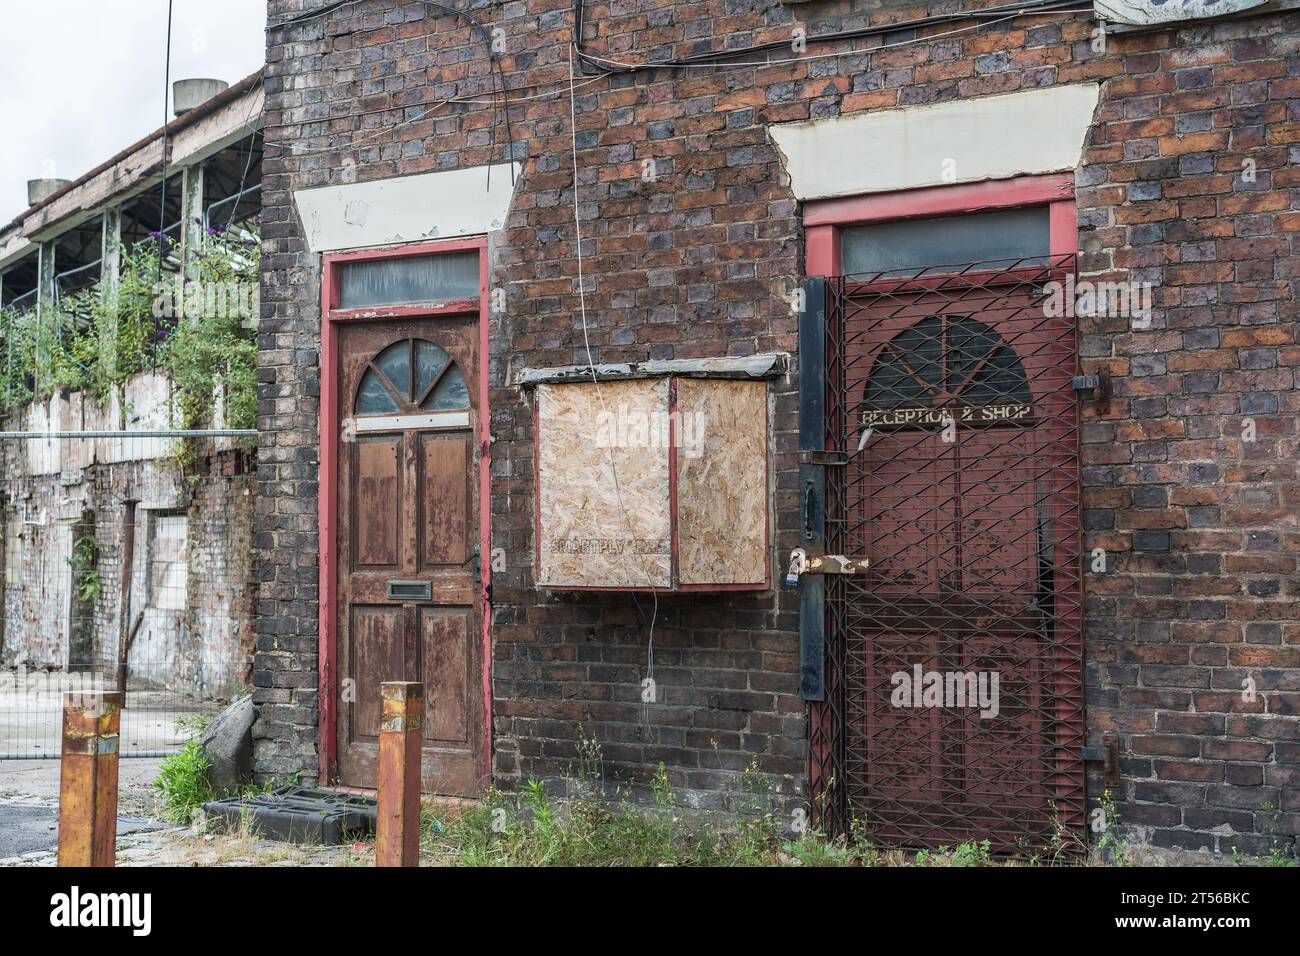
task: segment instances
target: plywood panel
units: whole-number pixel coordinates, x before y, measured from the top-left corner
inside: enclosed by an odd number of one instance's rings
[[[425,692],[424,736],[426,741],[468,743],[471,707],[470,692],[471,686],[470,609],[454,607],[438,608],[420,608],[422,669]]]
[[[538,456],[539,585],[545,586],[664,588],[671,585],[671,523],[667,434],[669,382],[660,378],[595,384],[542,385],[537,390],[539,423]]]
[[[358,566],[380,567],[397,565],[399,560],[398,528],[400,495],[398,462],[401,439],[398,435],[380,439],[358,441],[355,447],[355,496],[352,502],[352,528],[356,543],[355,560]]]
[[[424,566],[465,563],[469,555],[470,476],[469,461],[470,436],[465,434],[452,436],[425,436],[423,440],[422,489],[424,526],[421,538],[421,559]]]
[[[679,549],[679,584],[760,584],[766,581],[767,423],[766,385],[761,382],[691,379],[677,381],[677,525]]]
[[[403,609],[399,606],[353,606],[351,611],[348,630],[349,648],[348,659],[349,673],[343,675],[352,679],[356,698],[352,703],[352,739],[378,736],[381,711],[381,682],[405,679],[403,627]]]

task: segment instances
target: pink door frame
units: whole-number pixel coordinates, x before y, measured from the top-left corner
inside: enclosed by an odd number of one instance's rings
[[[1075,254],[1077,250],[1077,228],[1074,197],[1074,177],[1072,173],[1058,173],[968,184],[949,185],[894,192],[805,202],[803,219],[806,235],[806,274],[810,276],[838,276],[842,274],[840,230],[848,226],[895,220],[932,218],[1014,207],[1049,206],[1049,251],[1052,256]]]
[[[319,631],[318,751],[320,783],[327,786],[337,780],[337,561],[337,503],[340,357],[338,347],[340,324],[477,313],[479,318],[478,435],[479,467],[479,544],[482,676],[481,780],[491,778],[491,652],[489,591],[491,571],[490,548],[490,452],[488,386],[488,323],[489,319],[488,254],[486,237],[480,237],[326,254],[322,258],[321,295],[321,377],[319,419],[320,471],[318,493],[319,549]],[[335,307],[339,300],[339,265],[348,262],[472,251],[479,252],[479,290],[477,298],[417,305],[348,310]]]

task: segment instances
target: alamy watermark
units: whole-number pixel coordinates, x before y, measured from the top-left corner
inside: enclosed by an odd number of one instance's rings
[[[892,706],[898,708],[978,708],[982,718],[996,718],[1000,712],[999,693],[999,675],[997,671],[927,671],[918,663],[910,671],[898,671],[891,674],[890,683],[894,686],[890,699]]]
[[[87,696],[116,689],[116,680],[96,671],[75,671],[36,669],[28,670],[25,665],[20,664],[16,668],[0,670],[0,698],[8,699],[12,698],[36,701],[59,697],[69,693]]]
[[[1049,317],[1125,317],[1133,319],[1133,328],[1149,328],[1152,316],[1154,286],[1150,283],[1078,280],[1068,274],[1064,282],[1053,280],[1044,285],[1044,314]]]
[[[215,281],[187,280],[177,275],[172,281],[155,283],[152,289],[154,297],[152,312],[154,318],[181,319],[215,318],[245,320],[255,319],[259,311],[259,287],[257,281]]]
[[[702,456],[707,417],[701,412],[650,412],[620,403],[617,410],[603,409],[596,416],[595,445],[601,448],[640,448],[667,449],[670,444],[670,437],[674,437],[678,454],[691,458]]]

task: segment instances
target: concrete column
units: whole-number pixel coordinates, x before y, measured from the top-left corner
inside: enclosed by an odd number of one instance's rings
[[[102,214],[101,288],[104,295],[111,296],[115,294],[120,282],[121,237],[121,208],[114,206],[106,209]],[[101,330],[101,352],[105,356],[109,374],[117,375],[117,351],[114,345],[117,336],[116,319]]]
[[[102,222],[101,278],[108,288],[116,288],[119,281],[121,250],[121,208],[114,206],[103,211]]]
[[[57,333],[55,277],[56,240],[39,243],[38,254],[37,315],[37,327],[35,383],[37,393],[41,391],[47,383],[40,380],[40,371],[41,363],[50,359],[48,344]]]
[[[181,224],[181,252],[182,272],[189,279],[197,279],[197,264],[195,258],[197,251],[201,249],[204,234],[203,213],[204,181],[203,164],[200,163],[183,168]]]

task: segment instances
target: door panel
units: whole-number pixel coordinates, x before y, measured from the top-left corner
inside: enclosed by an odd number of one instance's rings
[[[355,567],[394,568],[399,564],[399,524],[401,513],[398,504],[402,499],[399,465],[401,436],[374,436],[358,442],[356,452],[356,494],[348,503],[351,510],[350,523],[356,535]]]
[[[463,563],[469,556],[471,549],[468,519],[472,483],[469,439],[466,435],[446,436],[422,434],[422,486],[424,490],[424,532],[421,536],[422,564],[432,566]]]
[[[425,694],[425,741],[422,764],[423,790],[450,795],[473,795],[480,789],[482,721],[480,630],[476,437],[480,424],[469,383],[478,379],[477,316],[372,322],[343,326],[340,336],[340,457],[338,499],[338,652],[340,677],[352,683],[342,688],[338,720],[340,784],[374,788],[382,681],[422,680]],[[454,413],[431,418],[430,410]]]
[[[470,615],[463,608],[422,608],[420,613],[422,670],[425,675],[426,704],[424,728],[426,741],[465,745],[470,738],[469,717],[471,709],[468,660],[471,653]]]
[[[381,711],[379,675],[404,672],[405,660],[403,609],[399,607],[353,605],[349,630],[349,667],[346,676],[352,679],[357,703],[351,708],[352,719],[349,740],[376,739],[379,730]]]

